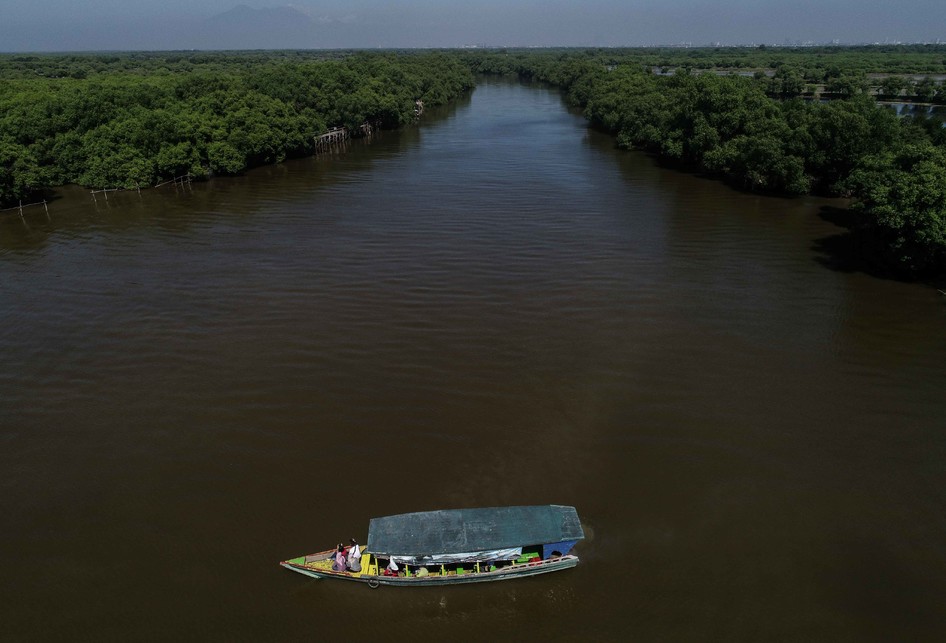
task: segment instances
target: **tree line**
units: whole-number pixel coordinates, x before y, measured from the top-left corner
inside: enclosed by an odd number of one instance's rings
[[[320,57],[290,52],[221,53],[42,56],[0,56],[0,205],[27,199],[52,186],[72,183],[95,188],[148,186],[184,174],[199,176],[240,173],[247,168],[314,153],[314,137],[334,126],[354,130],[367,121],[384,128],[397,128],[413,120],[416,99],[429,106],[442,104],[470,90],[475,82],[470,69],[455,57],[439,54],[349,53],[338,59],[335,54]]]
[[[838,94],[843,98],[824,102],[803,99],[772,88],[785,66],[776,61],[777,74],[748,76],[693,73],[682,67],[669,75],[660,75],[632,53],[586,51],[549,53],[505,52],[467,54],[468,63],[477,72],[512,74],[557,85],[595,126],[612,133],[620,146],[652,152],[664,163],[718,177],[743,190],[789,196],[811,193],[853,198],[858,233],[865,241],[862,247],[872,261],[901,276],[921,277],[946,271],[946,129],[941,121],[920,117],[898,118],[893,110],[881,108],[862,86]],[[856,75],[842,67],[828,70],[838,78]],[[834,60],[823,67],[838,66]]]
[[[8,205],[59,184],[74,183],[95,188],[147,186],[186,173],[196,176],[239,173],[250,167],[314,153],[314,137],[332,127],[356,128],[367,121],[392,129],[412,121],[416,99],[430,106],[448,102],[475,86],[475,73],[510,74],[554,84],[598,127],[612,133],[620,146],[651,152],[665,163],[713,175],[741,189],[788,196],[812,193],[851,197],[869,255],[901,276],[920,276],[946,271],[946,130],[941,121],[916,115],[900,119],[890,110],[877,108],[875,97],[910,97],[946,103],[944,84],[931,74],[946,74],[946,46],[918,45],[905,47],[516,50],[412,52],[189,52],[0,56],[0,204]],[[810,100],[814,87],[838,100]]]

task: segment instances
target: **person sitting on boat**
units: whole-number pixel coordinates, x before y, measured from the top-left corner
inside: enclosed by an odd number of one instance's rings
[[[397,576],[399,570],[398,566],[393,558],[391,558],[384,572],[384,576]]]
[[[343,545],[339,542],[335,555],[335,561],[332,567],[333,571],[346,571],[346,562],[345,549]]]
[[[361,551],[357,541],[353,538],[350,539],[351,544],[347,553],[347,563],[349,571],[357,572],[361,572],[360,558],[361,560]]]

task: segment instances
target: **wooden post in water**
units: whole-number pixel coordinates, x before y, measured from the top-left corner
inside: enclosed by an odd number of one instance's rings
[[[19,212],[21,219],[21,221],[26,229],[29,231],[31,230],[28,224],[25,219],[23,212],[22,200],[20,200],[19,203]]]
[[[43,203],[47,218],[48,221],[51,221],[51,217],[50,217],[48,208],[47,201],[44,199]]]

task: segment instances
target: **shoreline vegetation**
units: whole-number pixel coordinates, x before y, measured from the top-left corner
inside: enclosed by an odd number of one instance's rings
[[[663,164],[720,179],[741,190],[788,197],[809,194],[853,198],[850,221],[851,244],[874,271],[908,279],[931,278],[946,272],[946,129],[941,121],[922,114],[898,117],[893,110],[879,107],[875,97],[919,96],[938,103],[946,103],[946,87],[941,80],[946,64],[946,47],[882,48],[843,48],[821,51],[756,49],[752,52],[709,49],[660,54],[603,50],[549,55],[524,52],[472,54],[468,61],[477,73],[511,75],[559,86],[569,103],[581,109],[593,126],[613,134],[621,148],[642,150],[656,156]],[[760,71],[747,76],[731,73],[743,66],[773,69],[772,76]],[[811,100],[818,86],[825,88],[833,100]],[[898,74],[871,79],[866,75],[895,72],[921,77],[910,81]],[[698,69],[707,71],[727,69],[725,73],[693,73]],[[671,66],[673,73],[660,73]]]
[[[72,183],[95,189],[150,187],[185,174],[195,178],[238,174],[251,168],[315,154],[318,136],[342,127],[357,136],[373,127],[394,129],[415,121],[418,102],[428,107],[446,104],[474,87],[473,73],[456,57],[437,53],[409,55],[326,52],[159,52],[151,53],[0,56],[0,208],[57,186]]]
[[[475,87],[475,74],[503,75],[545,82],[561,89],[569,103],[581,109],[592,125],[612,134],[621,148],[645,150],[667,165],[721,179],[738,189],[780,196],[815,194],[853,198],[851,231],[864,258],[881,271],[903,278],[925,278],[946,273],[946,126],[919,110],[899,117],[891,109],[878,107],[878,100],[946,104],[946,45],[798,48],[598,49],[390,51],[159,52],[0,55],[0,208],[71,182],[90,188],[143,188],[180,175],[203,176],[236,174],[253,167],[314,154],[317,136],[340,126],[356,132],[364,123],[391,130],[414,122],[416,100],[429,107],[449,102]]]

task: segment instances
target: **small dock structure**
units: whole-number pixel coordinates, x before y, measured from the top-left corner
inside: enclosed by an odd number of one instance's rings
[[[334,128],[325,133],[315,137],[315,154],[327,152],[340,147],[351,137],[347,129],[339,127],[340,128]]]
[[[314,150],[315,154],[323,153],[340,149],[353,138],[352,131],[344,127],[335,127],[325,133],[314,137]],[[355,137],[366,138],[370,137],[379,130],[379,123],[366,121],[355,130]]]

